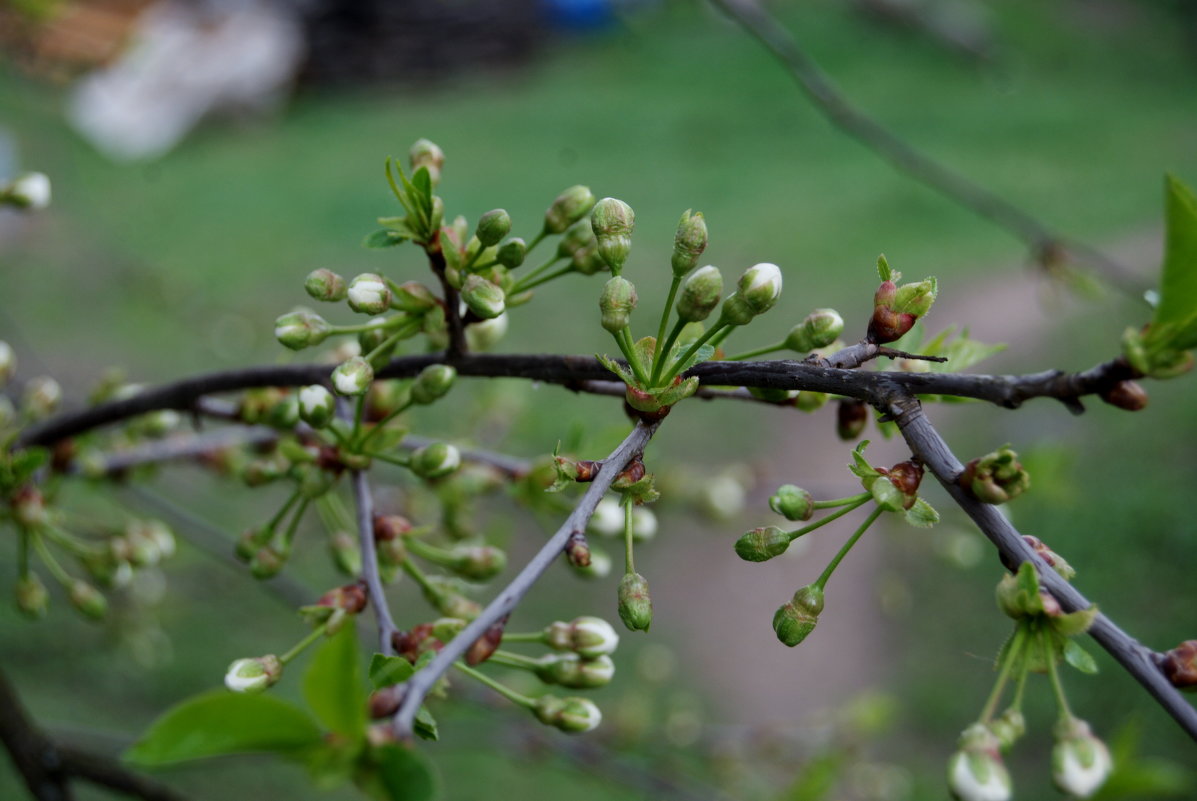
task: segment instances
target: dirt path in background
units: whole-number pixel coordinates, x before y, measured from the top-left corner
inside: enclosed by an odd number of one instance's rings
[[[885,655],[902,646],[895,635],[906,621],[884,616],[879,599],[886,582],[884,537],[866,537],[839,568],[828,589],[827,607],[811,640],[791,650],[777,642],[771,629],[772,614],[800,585],[814,579],[848,535],[841,526],[764,566],[731,558],[731,539],[725,530],[686,532],[689,544],[652,565],[653,594],[660,606],[686,610],[675,619],[680,631],[673,632],[681,663],[702,671],[696,680],[715,705],[708,720],[719,723],[794,726],[816,710],[832,707],[865,690],[884,685],[894,660]],[[1053,291],[1021,265],[1008,265],[994,271],[986,282],[969,287],[947,286],[930,318],[933,333],[954,322],[967,325],[977,340],[1008,343],[1009,349],[978,369],[1000,371],[1040,369],[1028,348],[1048,337],[1063,320],[1092,307]],[[777,523],[765,504],[776,483],[788,483],[843,495],[853,491],[842,467],[849,461],[848,448],[834,435],[832,415],[826,409],[812,416],[796,415],[778,436],[775,450],[761,458],[767,483],[757,488],[749,504],[748,526]],[[1161,236],[1159,231],[1144,231],[1121,241],[1108,252],[1129,264],[1159,265]],[[899,441],[883,442],[874,435],[869,457],[885,465],[908,457]],[[935,411],[937,422],[951,417],[951,410]]]

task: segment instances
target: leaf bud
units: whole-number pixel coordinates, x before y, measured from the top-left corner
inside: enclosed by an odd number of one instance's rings
[[[571,564],[576,574],[583,578],[590,579],[602,579],[610,574],[613,564],[610,556],[605,552],[590,546],[590,563],[584,566]]]
[[[43,419],[56,411],[62,399],[62,390],[58,382],[52,378],[45,376],[40,376],[32,379],[25,385],[22,398],[22,408],[27,415],[34,419]]]
[[[695,267],[708,242],[708,232],[703,214],[699,212],[692,214],[688,209],[681,217],[676,231],[671,263],[674,276],[680,278]]]
[[[770,526],[757,528],[747,532],[736,541],[734,547],[735,551],[740,558],[746,561],[761,562],[771,559],[785,552],[791,543],[790,534],[777,527]]]
[[[422,478],[431,480],[444,477],[456,471],[461,465],[460,453],[456,447],[448,443],[438,442],[418,449],[412,454],[411,469]]]
[[[1023,535],[1024,540],[1041,559],[1067,581],[1071,581],[1076,575],[1075,569],[1061,556],[1055,552],[1040,539],[1031,535]]]
[[[392,294],[391,301],[391,306],[398,310],[414,314],[422,314],[437,306],[438,302],[437,298],[427,286],[415,281],[411,281],[400,284]]]
[[[16,606],[21,613],[31,619],[37,619],[45,616],[48,608],[49,596],[47,589],[36,573],[30,573],[18,580],[15,589]]]
[[[413,172],[424,166],[428,171],[431,184],[435,186],[440,180],[441,172],[445,160],[445,156],[441,148],[431,141],[425,138],[420,138],[412,145],[409,151],[410,166]]]
[[[256,693],[261,692],[279,681],[283,671],[283,664],[274,654],[260,657],[239,659],[231,663],[224,678],[224,683],[229,690],[242,693]]]
[[[505,209],[495,209],[485,213],[480,217],[475,231],[475,235],[483,247],[490,247],[497,244],[511,231],[511,218]]]
[[[776,513],[791,521],[804,521],[810,519],[814,511],[814,501],[810,492],[791,484],[780,486],[777,491],[769,500],[769,506]]]
[[[457,374],[455,368],[447,365],[431,365],[422,370],[411,386],[411,398],[414,403],[422,405],[431,404],[446,394],[453,385]]]
[[[864,430],[868,420],[868,409],[864,402],[856,399],[840,398],[837,408],[837,417],[836,426],[837,434],[841,440],[850,441],[858,438]]]
[[[960,485],[971,492],[976,499],[989,504],[1001,504],[1013,499],[1030,488],[1030,476],[1017,459],[1017,453],[1008,447],[1004,447],[969,462],[959,479]]]
[[[3,387],[11,378],[15,373],[17,365],[17,361],[15,353],[13,349],[7,342],[0,340],[0,387]]]
[[[1130,380],[1123,380],[1104,390],[1100,394],[1101,399],[1108,404],[1127,411],[1139,411],[1147,406],[1149,398],[1145,389],[1137,382]]]
[[[347,292],[347,285],[345,279],[340,275],[328,269],[321,268],[313,271],[306,277],[304,287],[308,295],[317,300],[327,302],[333,302],[345,299]]]
[[[631,237],[634,227],[634,213],[630,206],[618,199],[607,197],[595,203],[591,218],[591,225],[597,241],[599,254],[615,274],[619,273],[631,249]]]
[[[571,225],[580,220],[595,206],[595,199],[590,189],[582,185],[575,185],[563,191],[545,212],[544,231],[550,234],[561,234]]]
[[[606,686],[614,677],[615,665],[609,656],[601,655],[592,659],[584,659],[574,652],[567,654],[551,654],[541,658],[534,670],[538,678],[545,683],[554,684],[572,689],[590,689]]]
[[[590,700],[578,697],[557,698],[551,695],[545,695],[537,699],[533,714],[543,723],[554,727],[564,732],[574,734],[592,731],[601,723],[602,717],[600,709]]]
[[[937,280],[932,277],[922,281],[903,285],[898,288],[890,305],[892,310],[900,315],[910,314],[917,318],[927,314],[935,300],[937,296]]]
[[[68,594],[71,604],[81,613],[87,617],[96,620],[102,619],[106,615],[108,607],[106,598],[92,585],[82,580],[74,580],[70,585]]]
[[[601,618],[590,616],[581,616],[569,622],[554,622],[544,629],[545,642],[552,648],[562,651],[572,651],[584,659],[593,659],[603,656],[608,656],[616,651],[619,641],[619,636],[611,625]]]
[[[371,365],[363,358],[359,356],[350,358],[334,369],[330,377],[334,388],[337,393],[346,396],[355,396],[365,394],[368,390],[374,378],[374,371]]]
[[[824,593],[822,588],[814,583],[797,590],[791,601],[779,608],[773,617],[773,628],[779,640],[788,647],[793,647],[805,640],[815,629],[818,618],[824,607]]]
[[[618,614],[627,628],[633,631],[648,631],[652,621],[652,605],[647,581],[640,573],[627,573],[622,577],[618,590]]]
[[[299,350],[322,343],[332,331],[331,326],[319,315],[307,309],[299,308],[277,318],[275,322],[274,335],[281,344],[292,350]]]
[[[1197,640],[1187,640],[1163,654],[1160,667],[1165,676],[1174,687],[1187,692],[1197,691]]]
[[[688,323],[704,321],[719,303],[723,288],[723,281],[719,269],[712,265],[706,265],[690,275],[682,285],[677,305],[679,319]]]
[[[527,246],[524,240],[518,237],[514,237],[506,242],[498,248],[495,258],[500,264],[509,269],[515,269],[522,265],[526,257],[527,250]]]
[[[317,600],[316,605],[344,610],[350,614],[360,613],[367,605],[368,599],[366,588],[362,582],[354,582],[354,583],[335,588],[325,593]]]
[[[506,565],[506,555],[504,551],[492,545],[460,545],[452,549],[454,562],[450,568],[458,575],[471,581],[486,581],[493,578],[504,570]]]
[[[949,790],[958,801],[1009,801],[1013,795],[1009,774],[1001,759],[999,751],[1000,744],[996,736],[979,722],[969,727],[961,736],[958,750],[949,758],[947,775]]]
[[[605,285],[599,301],[599,306],[601,314],[601,324],[604,329],[612,333],[617,333],[628,325],[631,312],[635,309],[638,300],[634,285],[626,279],[620,276],[613,276]]]
[[[1052,752],[1052,770],[1053,782],[1060,791],[1076,798],[1089,798],[1100,789],[1112,771],[1113,763],[1107,746],[1092,734],[1088,724],[1081,720],[1069,717],[1061,720],[1056,727],[1056,742]]]
[[[374,315],[382,314],[390,308],[392,301],[392,293],[389,287],[381,276],[371,273],[364,273],[356,276],[350,281],[347,292],[349,307],[356,312]]]
[[[478,317],[484,319],[494,319],[505,312],[505,294],[502,288],[479,275],[471,274],[466,280],[461,289],[461,298],[469,309]]]
[[[408,519],[400,515],[376,515],[373,520],[373,537],[376,542],[391,540],[404,536],[411,532],[413,527]]]
[[[51,182],[45,174],[38,172],[30,172],[19,176],[0,191],[0,203],[28,210],[41,210],[47,208],[51,200]]]

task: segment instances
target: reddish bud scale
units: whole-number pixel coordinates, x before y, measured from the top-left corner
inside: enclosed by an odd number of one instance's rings
[[[867,330],[867,338],[871,343],[882,344],[898,340],[912,328],[917,320],[915,315],[907,313],[897,313],[887,308],[877,307],[874,311]]]
[[[1129,411],[1139,411],[1147,406],[1149,398],[1145,389],[1135,381],[1125,380],[1118,382],[1111,387],[1101,392],[1100,396],[1103,401],[1118,408]]]
[[[374,517],[373,524],[373,534],[376,542],[392,540],[409,533],[413,528],[411,523],[405,517],[398,515],[379,515]]]
[[[591,552],[584,534],[580,532],[574,532],[570,537],[565,547],[565,553],[571,565],[577,568],[585,568],[590,566],[592,560],[591,556]]]
[[[1176,688],[1189,692],[1197,691],[1197,640],[1189,640],[1182,643],[1164,654],[1160,667],[1168,681]]]
[[[602,466],[601,462],[590,460],[579,460],[576,465],[576,480],[579,482],[590,482],[594,480]]]
[[[315,462],[316,466],[323,470],[330,471],[338,475],[345,470],[346,466],[337,447],[326,445],[320,445],[318,453]]]
[[[414,664],[422,653],[430,649],[439,650],[442,645],[433,638],[433,625],[429,623],[423,623],[415,626],[408,632],[399,631],[392,634],[392,645],[397,655],[402,657]]]
[[[507,619],[505,617],[493,625],[480,637],[474,642],[466,652],[465,659],[468,665],[473,666],[480,664],[490,658],[501,644]]]
[[[836,426],[838,435],[842,440],[850,441],[859,437],[868,421],[868,410],[864,402],[854,399],[840,399],[837,409],[837,419]]]
[[[316,605],[343,609],[350,614],[356,614],[362,611],[367,605],[368,597],[364,583],[358,582],[331,590],[320,597]]]
[[[640,458],[636,458],[619,474],[614,483],[617,486],[627,487],[644,478],[645,474],[645,467],[643,462]]]
[[[398,685],[383,688],[372,693],[369,698],[368,705],[370,719],[379,719],[391,716],[398,710],[404,694]]]

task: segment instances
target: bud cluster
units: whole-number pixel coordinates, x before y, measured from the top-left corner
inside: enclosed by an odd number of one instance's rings
[[[983,502],[993,504],[1001,504],[1013,499],[1031,487],[1029,474],[1018,460],[1017,453],[1006,445],[998,450],[971,461],[967,464],[959,479],[959,483],[977,499]]]

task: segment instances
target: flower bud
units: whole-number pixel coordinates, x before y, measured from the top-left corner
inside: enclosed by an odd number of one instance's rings
[[[0,191],[0,202],[23,209],[34,210],[41,210],[47,208],[51,200],[51,182],[45,174],[38,172],[30,172],[19,176]]]
[[[576,574],[585,579],[602,579],[610,574],[613,564],[610,556],[603,551],[590,546],[589,550],[590,560],[586,566],[572,565]]]
[[[1146,391],[1139,383],[1129,380],[1123,380],[1104,390],[1100,394],[1101,399],[1105,402],[1118,408],[1130,411],[1139,411],[1146,407],[1149,399]]]
[[[306,423],[316,429],[321,429],[327,426],[332,420],[335,414],[335,399],[331,392],[321,384],[304,387],[298,393],[299,416]]]
[[[654,513],[648,508],[641,506],[635,506],[632,511],[632,525],[633,539],[637,541],[648,541],[654,538],[658,530],[658,522]]]
[[[770,263],[758,263],[746,271],[738,281],[737,292],[755,316],[768,311],[778,300],[782,287],[782,277],[779,267]]]
[[[277,340],[286,347],[293,350],[299,350],[312,346],[318,345],[328,337],[332,330],[330,325],[319,315],[307,309],[300,308],[276,318],[274,333]]]
[[[398,310],[414,314],[422,314],[437,306],[438,302],[437,298],[427,286],[415,281],[409,281],[397,287],[392,294],[391,306]]]
[[[556,650],[571,651],[584,659],[593,659],[614,653],[618,645],[619,636],[611,625],[601,618],[590,616],[581,616],[568,623],[562,622],[555,622],[546,627],[544,633],[547,644]]]
[[[593,730],[601,723],[602,717],[600,709],[590,700],[578,697],[558,698],[549,694],[538,698],[532,713],[543,723],[554,727],[566,733],[585,733]]]
[[[260,693],[280,680],[283,670],[283,664],[274,654],[260,657],[239,659],[230,664],[224,679],[225,686],[231,691],[245,693]]]
[[[726,325],[740,326],[748,324],[755,316],[751,306],[747,303],[739,292],[734,292],[723,301],[719,322]]]
[[[15,373],[17,365],[16,355],[11,346],[6,341],[0,341],[0,387],[3,387]]]
[[[887,476],[878,476],[870,483],[869,490],[877,506],[886,511],[895,512],[903,510],[906,498],[901,491],[892,482]]]
[[[22,400],[22,407],[26,414],[35,419],[45,418],[56,411],[62,399],[62,390],[57,381],[47,376],[40,376],[32,379],[25,385]]]
[[[522,265],[526,257],[527,250],[527,246],[523,238],[515,237],[506,242],[499,247],[496,253],[496,259],[500,264],[509,269],[515,269]]]
[[[30,483],[19,489],[10,501],[14,520],[23,528],[35,528],[46,523],[49,519],[44,496],[38,488]]]
[[[438,442],[418,449],[412,454],[411,469],[420,477],[426,479],[435,479],[444,477],[454,472],[460,467],[461,459],[458,449],[452,445],[442,442]]]
[[[599,306],[601,314],[601,324],[604,329],[612,333],[617,333],[628,325],[631,312],[635,309],[638,300],[634,285],[626,279],[619,276],[613,276],[605,285],[599,301]]]
[[[364,273],[354,277],[350,282],[347,291],[348,303],[351,309],[357,312],[375,315],[381,314],[390,308],[392,300],[392,292],[382,277],[372,273]]]
[[[454,548],[452,553],[455,560],[451,567],[452,571],[460,576],[471,581],[486,581],[494,577],[503,571],[506,565],[506,555],[504,551],[494,546],[488,545],[462,545]]]
[[[1052,754],[1052,772],[1054,784],[1062,792],[1076,798],[1088,798],[1098,791],[1105,782],[1113,768],[1111,756],[1107,747],[1101,740],[1093,736],[1087,723],[1075,718],[1067,718],[1057,723],[1055,744]]]
[[[330,270],[321,268],[313,271],[308,275],[305,281],[305,291],[314,299],[327,302],[333,302],[345,299],[347,292],[346,280],[340,275]]]
[[[567,229],[558,243],[556,254],[558,258],[574,260],[579,253],[583,253],[588,250],[597,248],[597,242],[590,221],[582,219]]]
[[[609,197],[601,200],[595,205],[591,217],[591,225],[597,241],[599,253],[614,273],[619,273],[631,249],[631,237],[634,227],[634,212],[625,202]]]
[[[791,542],[790,534],[774,526],[753,529],[741,536],[735,543],[734,548],[738,556],[743,560],[755,562],[764,562],[786,552]]]
[[[704,217],[701,212],[692,214],[688,209],[680,219],[675,236],[674,245],[671,261],[674,276],[680,278],[695,267],[708,242],[708,233]]]
[[[469,309],[478,317],[484,319],[493,319],[504,313],[505,307],[505,294],[502,288],[480,276],[472,274],[466,280],[461,289],[461,297]]]
[[[841,398],[837,408],[837,419],[836,426],[837,434],[841,440],[850,441],[859,437],[863,431],[868,421],[868,409],[864,402],[855,399]]]
[[[414,403],[422,405],[430,404],[447,394],[456,379],[456,369],[447,365],[432,365],[422,370],[411,386],[411,398]]]
[[[374,371],[371,365],[362,357],[352,357],[334,369],[330,377],[334,388],[337,393],[346,396],[355,396],[365,394],[368,390],[374,378]]]
[[[235,555],[240,561],[248,562],[252,560],[257,553],[274,535],[274,530],[266,526],[258,529],[250,529],[242,533],[236,542],[234,550]]]
[[[779,608],[773,617],[773,627],[779,640],[788,647],[793,647],[805,640],[815,628],[818,618],[824,607],[824,592],[820,586],[813,584],[801,588],[795,593],[791,601]]]
[[[540,659],[535,671],[538,678],[545,683],[554,684],[572,689],[591,689],[605,686],[611,682],[615,672],[615,666],[609,656],[601,655],[592,659],[583,659],[575,653],[568,654],[550,654]]]
[[[1000,716],[991,722],[989,726],[990,730],[998,740],[1002,751],[1009,751],[1013,744],[1025,734],[1026,728],[1025,718],[1021,712],[1017,709],[1010,707]]]
[[[285,563],[285,555],[270,545],[266,545],[258,550],[252,557],[249,564],[251,574],[254,578],[262,580],[271,578],[281,571]]]
[[[1011,780],[999,754],[999,741],[983,724],[975,723],[961,735],[959,750],[949,758],[947,776],[950,792],[959,801],[1008,801],[1012,796]]]
[[[439,183],[445,159],[444,153],[439,146],[424,137],[412,144],[409,153],[410,164],[413,173],[423,166],[428,170],[430,181],[433,186]]]
[[[341,573],[351,576],[360,575],[362,567],[361,551],[355,537],[344,531],[337,531],[329,538],[329,546],[330,554],[336,567]]]
[[[719,303],[723,288],[723,281],[719,269],[712,265],[706,265],[690,275],[682,285],[677,304],[678,318],[688,323],[704,321]]]
[[[814,502],[811,493],[794,485],[789,484],[780,486],[777,491],[769,500],[769,506],[776,513],[791,521],[804,521],[810,519],[814,511]]]
[[[1013,499],[1030,488],[1030,477],[1017,458],[1017,453],[1007,446],[969,462],[959,479],[960,485],[969,490],[975,498],[983,502],[993,504],[1001,504]]]
[[[558,234],[562,233],[573,224],[584,217],[595,205],[595,199],[588,186],[576,185],[563,191],[545,212],[544,231],[550,234]]]
[[[817,410],[825,405],[831,399],[827,393],[812,391],[801,390],[793,399],[794,406],[801,411],[809,413]]]
[[[812,312],[798,325],[791,329],[785,343],[786,347],[797,352],[807,352],[830,345],[839,337],[843,330],[844,324],[838,312],[832,309],[817,309]]]
[[[509,232],[511,228],[511,220],[506,210],[502,209],[494,209],[482,215],[477,224],[475,235],[483,247],[491,247],[501,241]]]
[[[587,525],[587,530],[601,536],[615,537],[623,535],[624,525],[624,513],[619,501],[612,497],[608,497],[601,500],[597,505],[594,512]]]
[[[87,617],[97,620],[101,619],[106,615],[108,607],[106,598],[93,586],[81,580],[74,580],[70,586],[69,593],[70,603],[80,612]]]
[[[471,351],[485,351],[497,344],[506,334],[508,327],[508,318],[506,312],[494,318],[468,324],[465,329],[467,343]]]
[[[618,590],[618,612],[621,619],[628,629],[634,631],[648,631],[652,621],[652,607],[647,580],[640,573],[628,573],[622,578]]]
[[[48,608],[49,596],[47,589],[38,576],[30,571],[28,575],[18,580],[15,589],[16,604],[19,611],[28,618],[33,619],[44,617]]]

